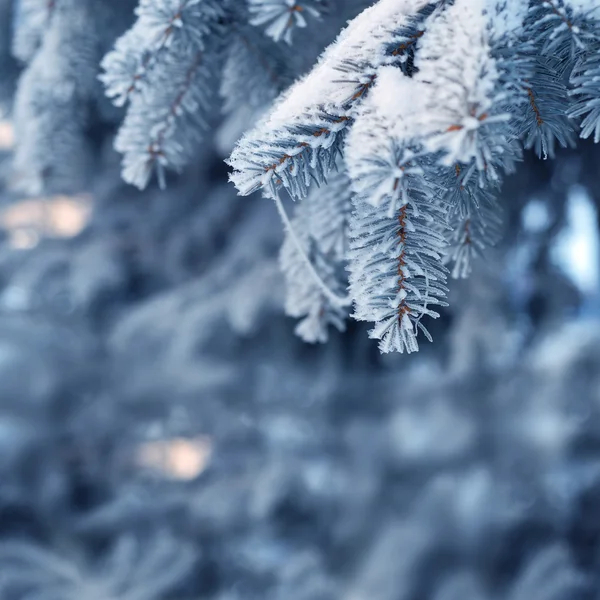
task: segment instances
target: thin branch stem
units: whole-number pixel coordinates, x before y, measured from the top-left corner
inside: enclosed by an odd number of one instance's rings
[[[288,232],[295,247],[306,266],[314,281],[323,293],[326,298],[336,306],[343,307],[351,306],[352,300],[351,295],[339,296],[332,290],[327,285],[316,270],[310,259],[307,255],[295,231],[281,200],[279,193],[275,193],[274,199],[278,212],[285,227]]]

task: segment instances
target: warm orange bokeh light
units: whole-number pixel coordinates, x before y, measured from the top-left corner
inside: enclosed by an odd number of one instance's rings
[[[148,442],[141,445],[138,450],[137,461],[139,465],[155,470],[175,479],[188,480],[194,479],[204,471],[211,457],[212,449],[210,438],[203,436],[193,438],[177,438]]]
[[[14,132],[13,127],[11,123],[7,121],[0,121],[0,150],[7,150],[11,149],[14,145]]]
[[[35,246],[42,237],[59,237],[63,238],[72,237],[80,233],[88,223],[91,211],[91,197],[83,196],[57,196],[45,198],[27,199],[7,206],[0,210],[0,226],[8,232],[11,245],[16,248],[29,248]]]

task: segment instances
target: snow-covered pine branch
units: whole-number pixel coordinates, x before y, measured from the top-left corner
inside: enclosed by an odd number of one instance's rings
[[[506,172],[512,172],[524,149],[533,148],[539,156],[553,157],[556,143],[564,147],[575,144],[576,118],[585,117],[583,135],[598,132],[599,102],[596,7],[594,0],[456,0],[452,2],[407,2],[403,0],[381,0],[358,16],[323,55],[311,73],[284,93],[258,125],[241,139],[228,162],[234,168],[231,178],[243,196],[261,189],[266,196],[277,197],[282,187],[295,199],[304,199],[313,180],[322,186],[342,153],[355,197],[351,219],[350,294],[356,304],[355,318],[376,323],[371,335],[381,340],[381,350],[417,350],[416,336],[423,316],[437,316],[428,306],[445,304],[446,262],[456,278],[470,273],[472,257],[498,240],[501,220],[494,196]],[[304,224],[297,223],[305,239],[311,237]]]
[[[528,30],[539,45],[541,52],[547,56],[552,56],[560,60],[565,70],[572,66],[572,62],[586,49],[589,43],[597,39],[598,34],[594,20],[599,18],[600,5],[594,0],[531,0],[528,18],[526,24]]]
[[[402,110],[412,122],[412,135],[421,136],[424,149],[429,152],[434,165],[424,175],[435,187],[438,200],[446,210],[446,221],[439,228],[447,242],[443,262],[450,266],[452,278],[464,278],[470,274],[473,258],[497,243],[500,237],[501,217],[495,198],[504,173],[513,171],[521,153],[517,140],[520,128],[514,116],[524,104],[523,81],[529,74],[530,62],[518,53],[509,51],[522,32],[522,25],[526,12],[523,4],[516,2],[463,2],[459,1],[431,21],[415,62],[418,72],[415,78],[421,87],[414,91],[410,105]],[[392,119],[397,123],[401,119],[399,115]],[[464,53],[471,43],[473,50]]]
[[[564,147],[574,145],[575,124],[583,117],[581,137],[587,138],[600,127],[600,114],[595,108],[597,104],[597,56],[600,49],[600,5],[594,0],[544,0],[531,3],[529,16],[526,22],[527,35],[536,40],[538,53],[537,66],[529,93],[532,106],[542,130],[546,129],[546,135],[542,134],[542,144],[540,149],[539,141],[531,142],[526,147],[535,146],[536,150],[541,149],[544,154],[553,157],[553,137]]]
[[[140,0],[135,25],[117,41],[114,50],[104,58],[102,80],[109,96],[117,106],[127,105],[126,118],[114,145],[123,156],[123,175],[125,180],[141,188],[146,186],[155,171],[163,186],[166,168],[179,171],[191,160],[202,136],[219,115],[215,91],[220,87],[225,99],[222,113],[232,113],[243,107],[260,111],[293,81],[286,64],[290,57],[287,46],[292,43],[292,32],[323,16],[326,2],[318,0],[295,2],[283,0]],[[252,110],[242,111],[242,118],[252,118]]]
[[[429,17],[424,30],[404,31],[404,43],[419,41],[414,74],[384,53],[374,72],[367,71],[372,89],[362,104],[350,107],[346,116],[353,124],[345,149],[350,177],[356,194],[351,223],[350,290],[356,304],[355,318],[376,323],[371,335],[381,340],[381,351],[414,351],[419,348],[416,339],[419,328],[429,335],[421,321],[423,316],[439,316],[428,306],[444,305],[446,272],[442,264],[445,245],[444,237],[436,226],[446,219],[446,206],[435,185],[440,170],[458,163],[471,165],[490,179],[497,179],[495,155],[505,155],[510,143],[496,131],[508,121],[498,97],[497,81],[499,77],[485,40],[488,33],[488,22],[480,3],[473,7],[464,1],[451,7],[420,13],[421,18]],[[328,56],[336,56],[336,51],[353,60],[346,49],[335,46],[326,53],[315,71],[287,93],[266,122],[267,136],[273,133],[271,125],[279,119],[283,122],[290,103],[296,110],[305,98],[302,87],[336,67]],[[280,179],[273,182],[274,176],[264,164],[246,170],[249,178],[262,169],[261,179],[253,183],[259,187],[269,186],[271,194],[277,193],[277,184],[283,184],[294,196],[302,197],[306,189],[294,187],[297,170],[289,154],[278,168],[271,169]],[[300,185],[308,185],[310,176],[323,181],[327,172],[317,163],[304,162],[305,176]],[[482,37],[479,54],[463,52],[470,42],[474,30]],[[304,108],[291,122],[304,122],[309,111]],[[231,163],[248,150],[243,139]],[[359,56],[363,45],[357,41],[353,47]],[[264,130],[259,127],[255,135],[265,136]],[[368,10],[356,21],[369,18]],[[335,90],[337,82],[331,78],[330,85]],[[354,30],[362,31],[355,22]],[[240,188],[243,193],[253,189]]]
[[[421,320],[425,316],[436,318],[440,315],[435,309],[445,304],[447,271],[442,264],[446,243],[438,224],[445,222],[447,206],[436,198],[436,188],[430,183],[429,170],[434,166],[417,138],[418,128],[412,114],[411,80],[395,67],[386,66],[379,71],[377,81],[349,134],[346,149],[348,169],[355,194],[350,224],[351,249],[349,266],[350,274],[350,293],[355,303],[354,318],[375,323],[369,336],[380,340],[380,350],[385,353],[394,351],[411,353],[418,350],[417,335],[420,329],[430,340],[430,335]],[[389,100],[394,100],[393,106],[398,112],[392,128],[388,116]]]
[[[115,142],[116,149],[123,154],[123,178],[141,189],[146,186],[155,170],[164,186],[164,169],[168,166],[178,171],[188,162],[196,148],[197,137],[207,122],[211,96],[211,75],[219,67],[220,46],[226,42],[221,24],[225,18],[228,3],[209,0],[141,0],[135,25],[117,41],[115,48],[103,59],[102,66],[104,72],[101,77],[109,95],[118,107],[129,103],[126,117]]]
[[[126,108],[126,118],[116,138],[116,148],[123,153],[124,179],[143,188],[155,171],[163,184],[166,167],[180,170],[194,156],[204,127],[217,129],[223,112],[231,114],[219,137],[222,149],[283,90],[269,112],[239,141],[228,162],[233,168],[231,179],[243,196],[259,190],[274,198],[289,230],[285,264],[291,282],[302,272],[313,279],[299,289],[294,315],[313,314],[306,299],[310,287],[341,311],[350,299],[329,277],[319,246],[318,220],[311,209],[300,206],[290,226],[280,196],[304,201],[313,183],[324,187],[339,163],[354,192],[354,214],[363,220],[350,230],[367,232],[366,219],[387,224],[387,236],[352,254],[350,268],[356,274],[360,252],[379,252],[384,239],[398,238],[398,212],[414,213],[407,222],[422,220],[422,234],[440,258],[425,262],[427,281],[434,281],[448,263],[454,276],[467,275],[474,251],[492,245],[499,235],[499,212],[492,197],[525,150],[532,149],[541,157],[553,158],[557,146],[573,146],[577,133],[600,139],[599,68],[600,8],[594,0],[380,0],[369,7],[368,0],[306,0],[106,0],[102,2],[66,0],[20,0],[13,51],[27,66],[18,85],[14,114],[18,143],[14,163],[17,175],[35,192],[50,187],[80,186],[90,158],[88,121],[103,110],[98,101],[98,52],[110,36],[98,37],[88,24],[102,18],[113,34],[132,17],[133,3],[138,3],[136,22],[104,59],[102,80],[115,105]],[[355,16],[308,73],[291,84],[310,64],[291,43],[308,44],[333,22],[335,32],[347,16]],[[374,271],[352,284],[350,295],[361,292],[361,307],[371,307],[364,290],[375,290],[378,274]],[[335,187],[315,191],[314,201],[332,196]],[[360,316],[379,324],[379,315],[363,309]],[[444,303],[441,287],[431,296]],[[53,107],[50,112],[37,112],[41,105]],[[219,89],[222,101],[220,107],[213,91]],[[414,333],[419,316],[412,319]]]
[[[538,157],[549,158],[554,158],[555,154],[556,143],[565,148],[574,146],[576,137],[576,127],[574,122],[569,119],[571,104],[566,83],[558,70],[558,61],[551,57],[538,56],[534,60],[534,65],[529,79],[524,82],[524,88],[529,105],[522,114],[522,118],[518,126],[525,149],[533,149]]]
[[[440,164],[451,167],[457,163],[468,164],[473,161],[477,170],[493,180],[496,176],[495,170],[491,170],[495,156],[502,155],[506,141],[506,123],[510,117],[503,110],[502,96],[503,90],[499,89],[499,69],[496,61],[492,55],[488,16],[484,12],[487,2],[479,0],[458,1],[431,18],[414,62],[418,70],[411,91],[415,100],[420,95],[420,102],[414,104],[410,118],[427,152],[434,154],[441,151]]]
[[[355,311],[353,315],[356,319],[375,323],[375,327],[370,331],[370,337],[380,340],[380,350],[385,353],[394,351],[411,353],[418,350],[417,335],[420,329],[430,341],[431,337],[421,320],[424,316],[438,318],[436,308],[446,304],[443,299],[446,295],[446,270],[441,263],[445,244],[443,236],[435,230],[435,223],[445,217],[439,206],[422,198],[422,191],[416,178],[417,189],[413,190],[409,182],[404,186],[411,198],[391,216],[387,213],[359,199],[355,199],[351,221],[350,290],[355,302]]]
[[[294,28],[307,28],[307,19],[314,18],[319,18],[326,7],[326,0],[249,0],[249,8],[251,16],[250,24],[257,26],[265,26],[267,35],[277,41],[283,40],[291,45]]]
[[[443,198],[449,208],[447,220],[442,229],[448,244],[445,254],[444,262],[451,270],[451,274],[454,279],[465,278],[471,274],[473,260],[477,257],[483,255],[486,249],[496,244],[501,239],[502,218],[495,194],[497,186],[480,186],[475,177],[465,178],[465,171],[457,164],[454,170],[447,170],[445,179],[442,179]]]
[[[389,64],[401,65],[406,63],[422,32],[419,27],[425,10],[432,4],[426,0],[381,0],[358,17],[342,32],[335,43],[327,49],[312,72],[285,92],[265,119],[253,130],[243,137],[229,159],[229,163],[234,169],[231,178],[242,195],[246,195],[264,188],[273,196],[282,186],[295,198],[305,197],[312,179],[322,184],[334,166],[343,146],[343,140],[361,102],[375,81],[379,67]]]
[[[594,35],[580,52],[571,75],[570,82],[573,88],[571,93],[575,101],[569,113],[570,117],[577,119],[583,118],[581,125],[581,138],[587,138],[593,135],[596,143],[600,141],[600,11],[600,5],[590,0],[581,0],[576,4],[580,5],[576,16],[584,15],[593,26]],[[588,29],[592,28],[588,24]]]

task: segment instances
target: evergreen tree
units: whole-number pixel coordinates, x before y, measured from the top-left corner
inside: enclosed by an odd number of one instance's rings
[[[600,6],[586,0],[0,0],[0,101],[14,130],[15,147],[1,154],[0,337],[0,598],[10,600],[194,600],[340,600],[547,600],[593,598],[598,588],[599,405],[597,396],[600,349],[596,288],[578,286],[554,258],[577,202],[599,208],[598,182]],[[69,197],[91,211],[83,231],[61,237],[48,218]],[[15,239],[15,211],[41,207],[42,219],[25,245]],[[383,357],[349,316],[369,323],[383,353],[417,351],[419,333],[437,340],[416,357]],[[269,200],[237,198],[261,191]]]

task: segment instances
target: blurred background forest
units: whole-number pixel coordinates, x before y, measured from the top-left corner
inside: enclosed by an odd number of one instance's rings
[[[13,160],[20,133],[9,108],[0,124],[0,484],[0,597],[4,600],[488,600],[596,600],[600,583],[600,172],[600,149],[591,143],[560,151],[552,162],[527,154],[500,194],[504,217],[502,241],[475,264],[471,279],[453,282],[450,306],[431,327],[435,340],[416,355],[381,357],[362,325],[351,323],[345,333],[333,333],[327,345],[307,345],[293,335],[294,321],[283,315],[283,279],[277,264],[283,229],[270,200],[237,197],[223,161],[244,124],[244,114],[225,119],[216,114],[208,137],[181,176],[169,178],[166,191],[153,184],[141,192],[121,181],[111,122],[86,132],[94,147],[91,174],[70,189],[26,190],[15,177]],[[4,89],[13,88],[20,65],[0,52]],[[306,51],[309,65],[343,20],[336,20]]]

